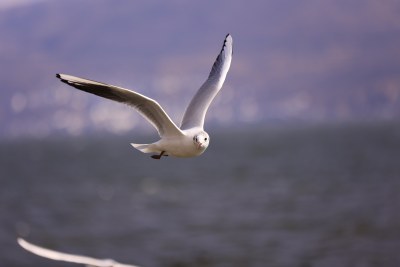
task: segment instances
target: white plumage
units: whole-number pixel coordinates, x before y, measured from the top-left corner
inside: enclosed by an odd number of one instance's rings
[[[74,263],[83,264],[86,266],[101,267],[140,267],[138,266],[123,264],[119,263],[111,259],[98,259],[90,257],[72,254],[65,253],[52,250],[45,248],[32,244],[21,238],[18,238],[17,241],[19,245],[28,251],[39,256],[57,261],[61,261]]]
[[[203,153],[208,146],[210,140],[208,135],[204,130],[204,121],[206,113],[212,101],[222,87],[231,64],[232,56],[232,37],[228,34],[225,39],[221,50],[213,65],[210,73],[207,79],[194,96],[187,108],[184,114],[180,128],[174,123],[158,102],[154,100],[136,92],[116,86],[64,74],[55,75],[63,82],[80,90],[129,105],[135,109],[156,128],[160,136],[160,140],[151,144],[132,144],[133,147],[145,153],[158,153],[152,157],[158,159],[162,156],[172,155],[178,157],[190,157],[197,156]]]

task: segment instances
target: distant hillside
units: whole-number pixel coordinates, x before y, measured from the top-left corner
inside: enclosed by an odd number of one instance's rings
[[[398,119],[400,115],[400,37],[399,32],[400,18],[396,12],[400,7],[397,1],[378,2],[373,0],[339,1],[299,1],[291,0],[251,1],[205,1],[197,2],[167,1],[91,1],[85,0],[49,1],[0,9],[0,78],[2,82],[0,94],[0,120],[3,136],[35,135],[42,136],[56,132],[79,134],[92,130],[125,132],[137,127],[148,127],[146,123],[128,108],[69,88],[55,80],[55,73],[60,72],[76,75],[131,88],[157,99],[178,122],[186,104],[207,76],[226,33],[230,32],[234,39],[234,59],[225,87],[212,107],[207,121],[208,125],[229,124],[233,122],[260,123],[271,120],[278,121],[303,120],[307,121],[373,119]]]

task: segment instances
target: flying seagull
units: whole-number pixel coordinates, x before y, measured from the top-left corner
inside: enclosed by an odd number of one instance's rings
[[[185,111],[180,128],[175,124],[157,101],[136,92],[120,87],[82,78],[64,74],[58,74],[55,76],[63,82],[80,90],[132,106],[136,110],[154,126],[157,130],[161,139],[159,141],[149,144],[130,144],[135,148],[144,153],[156,153],[151,157],[159,160],[162,156],[193,157],[202,154],[208,146],[210,141],[209,135],[204,130],[204,121],[206,113],[212,101],[222,87],[231,64],[232,56],[232,38],[229,33],[224,40],[222,48],[213,65],[210,73],[207,79],[194,96]]]
[[[28,251],[39,256],[50,259],[58,261],[71,262],[71,263],[84,264],[85,266],[98,267],[140,267],[138,266],[130,265],[119,263],[111,259],[98,259],[80,255],[70,254],[65,253],[52,250],[45,248],[32,244],[21,238],[18,238],[17,241],[19,245]]]

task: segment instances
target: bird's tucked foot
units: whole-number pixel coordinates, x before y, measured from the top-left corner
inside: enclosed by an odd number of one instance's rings
[[[152,155],[151,158],[155,159],[159,159],[163,156],[165,152],[166,151],[162,151],[159,155]],[[169,155],[164,155],[166,156],[167,156]]]

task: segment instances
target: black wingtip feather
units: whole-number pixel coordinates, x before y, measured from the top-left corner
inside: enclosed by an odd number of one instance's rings
[[[231,35],[228,33],[225,38],[224,41],[223,48],[226,44],[227,40],[227,38]]]
[[[63,79],[59,73],[57,73],[56,76],[59,80],[60,78],[60,81],[66,84],[70,85],[70,84],[67,80]]]
[[[221,51],[222,52],[226,46],[227,38],[232,35],[229,33],[228,33],[225,38],[223,44]],[[232,55],[233,53],[233,48],[232,50]]]

